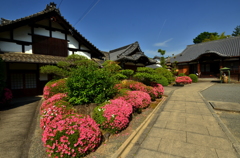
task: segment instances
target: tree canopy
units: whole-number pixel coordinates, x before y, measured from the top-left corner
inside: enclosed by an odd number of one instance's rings
[[[235,28],[234,29],[234,30],[232,34],[232,36],[239,36],[240,34],[240,25],[239,25]]]
[[[218,36],[218,33],[216,32],[211,33],[209,32],[203,32],[201,33],[196,37],[193,39],[193,43],[198,44],[196,43],[201,43],[206,39],[210,39],[212,34],[212,36]]]

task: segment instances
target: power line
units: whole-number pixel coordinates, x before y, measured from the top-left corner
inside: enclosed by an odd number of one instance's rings
[[[89,13],[90,13],[91,10],[97,5],[100,0],[96,1],[98,2],[92,3],[92,5],[90,5],[90,6],[79,20],[75,23],[74,28],[85,16]]]
[[[59,9],[61,4],[63,0],[61,0],[60,5],[59,3],[58,9]]]

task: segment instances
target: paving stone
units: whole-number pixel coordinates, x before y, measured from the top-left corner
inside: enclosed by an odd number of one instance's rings
[[[232,145],[229,141],[229,140],[223,138],[210,136],[204,135],[193,133],[187,132],[187,142],[190,143],[194,144],[208,147],[213,148],[225,150],[232,150]]]
[[[153,150],[157,150],[156,151],[158,150],[159,143],[160,145],[161,138],[151,137],[152,136],[147,136],[144,141],[141,145],[141,149],[142,148]]]
[[[210,135],[212,136],[221,137],[227,139],[227,137],[225,133],[224,133],[220,127],[214,126],[210,127],[212,126],[207,127],[208,130]]]
[[[216,150],[218,157],[219,158],[238,158],[238,157],[235,151],[228,151],[220,150],[216,149]]]
[[[181,141],[185,141],[186,143],[186,132],[184,131],[180,131],[167,129],[155,128],[156,127],[152,128],[148,135],[149,136],[158,138],[173,139],[179,140]]]
[[[174,122],[185,123],[186,121],[185,122],[185,117],[171,116],[173,117],[165,116],[164,117],[160,115],[160,116],[157,120],[156,122],[161,121],[170,121]]]
[[[186,124],[191,124],[205,126],[218,126],[218,123],[215,121],[210,121],[212,122],[209,121],[201,120],[193,118],[186,118]]]
[[[133,157],[140,158],[181,158],[178,156],[169,154],[163,153],[158,152],[144,149],[140,149],[136,155]]]
[[[181,157],[198,158],[202,157],[217,158],[217,155],[214,148],[211,148],[200,146],[197,145],[184,142],[175,140],[163,139],[162,139],[160,144],[159,147],[158,151],[171,154],[172,155],[176,155]]]
[[[208,135],[208,131],[206,127],[197,125],[192,125],[180,123],[170,122],[168,124],[167,122],[166,129],[171,129],[183,131],[193,132],[196,133]]]
[[[154,125],[153,126],[160,128],[165,128],[166,127],[167,121],[156,121]]]

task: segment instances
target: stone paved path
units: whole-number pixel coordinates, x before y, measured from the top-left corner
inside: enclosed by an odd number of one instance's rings
[[[30,125],[31,125],[33,116],[35,112],[37,105],[39,99],[40,101],[40,97],[33,97],[29,98],[23,98],[14,100],[11,105],[11,108],[7,109],[4,109],[0,110],[0,158],[17,158],[24,157],[23,153],[27,146],[24,146],[26,141],[28,137]]]
[[[198,92],[212,85],[214,83],[208,82],[201,82],[185,86],[175,90],[171,96],[168,99],[164,107],[161,111],[159,110],[155,117],[155,121],[151,123],[142,135],[134,142],[133,147],[128,149],[129,153],[122,157],[132,158],[130,157],[143,158],[155,158],[162,157],[160,158],[195,157],[199,158],[203,157],[216,158],[234,158],[238,156],[233,147],[231,142],[223,131],[218,122]]]

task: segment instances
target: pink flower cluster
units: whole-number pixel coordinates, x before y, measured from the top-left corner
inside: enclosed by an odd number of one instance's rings
[[[0,97],[1,101],[0,99],[0,104],[5,104],[12,99],[12,93],[10,89],[6,88],[4,88],[3,91],[3,95],[2,100]]]
[[[153,84],[153,87],[149,86],[147,86],[144,84],[143,83],[131,80],[125,80],[125,81],[119,84],[117,84],[116,83],[115,88],[120,89],[126,88],[134,91],[140,91],[145,92],[149,94],[152,100],[155,100],[155,98],[160,98],[162,95],[164,91],[163,86],[160,84]]]
[[[179,76],[181,77],[177,77],[175,81],[177,84],[183,83],[184,84],[188,84],[192,83],[192,79],[190,77],[186,76]]]
[[[65,93],[66,85],[66,79],[62,79],[52,82],[47,83],[43,90],[43,95],[44,99],[48,99],[49,98],[55,94],[60,93]]]
[[[135,110],[139,108],[145,108],[149,106],[151,102],[151,99],[148,93],[140,91],[130,91],[126,93],[128,94],[118,98],[122,99],[127,101],[126,102],[130,104],[133,108]]]
[[[111,132],[114,133],[116,133],[122,130],[128,126],[129,122],[129,118],[132,113],[132,106],[124,100],[119,98],[115,99],[109,101],[111,102],[98,109],[99,111],[103,110],[103,116],[107,119],[101,124],[101,128],[106,129]]]
[[[101,132],[98,126],[95,121],[88,116],[83,117],[83,116],[78,114],[75,114],[71,115],[65,115],[62,120],[57,121],[53,121],[53,123],[48,125],[45,129],[43,133],[42,141],[43,141],[45,147],[47,147],[47,153],[48,151],[50,157],[82,157],[89,153],[89,152],[94,151],[101,141]]]
[[[94,150],[100,144],[101,138],[101,133],[98,124],[92,119],[88,116],[84,116],[76,114],[74,109],[72,105],[67,102],[63,100],[67,95],[63,93],[60,93],[53,96],[43,102],[41,109],[41,114],[40,125],[43,130],[42,140],[44,145],[47,149],[47,151],[51,157],[81,157]]]

